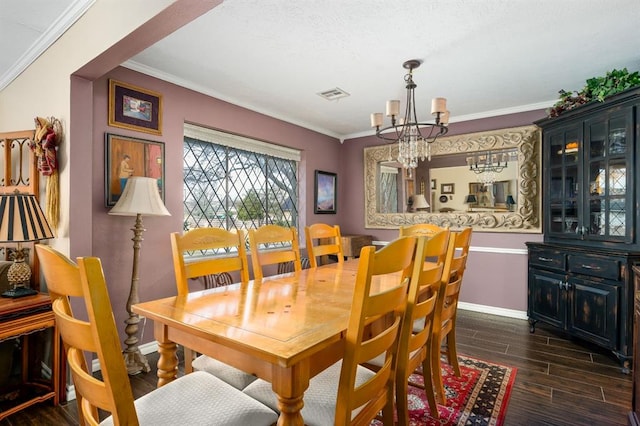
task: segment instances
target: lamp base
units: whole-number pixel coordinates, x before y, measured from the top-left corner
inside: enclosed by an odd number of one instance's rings
[[[135,351],[128,352],[125,350],[123,354],[125,363],[127,370],[128,375],[134,375],[138,374],[142,372],[147,373],[151,370],[148,362],[146,358],[140,351],[137,347]]]
[[[38,294],[38,291],[32,289],[27,287],[16,287],[9,290],[8,290],[1,294],[2,297],[11,298],[18,298]]]

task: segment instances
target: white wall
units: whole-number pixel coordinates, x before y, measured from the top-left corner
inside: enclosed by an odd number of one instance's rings
[[[91,140],[73,140],[69,137],[71,124],[71,75],[150,19],[176,0],[98,0],[80,19],[31,65],[0,93],[0,132],[34,129],[34,117],[41,116],[54,116],[62,122],[65,136],[58,150],[60,169],[60,221],[57,238],[50,243],[65,254],[69,251],[70,166],[68,162],[71,149],[78,144],[92,144]],[[77,125],[91,127],[93,123],[77,123]],[[45,182],[43,177],[40,185],[44,192]],[[40,200],[45,200],[43,192]]]

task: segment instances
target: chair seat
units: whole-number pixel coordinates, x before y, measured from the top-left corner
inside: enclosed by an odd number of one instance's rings
[[[204,372],[194,372],[171,382],[134,401],[140,424],[152,426],[195,425],[201,426],[210,425],[266,426],[274,424],[279,416],[271,409],[223,382],[212,375]],[[100,425],[113,425],[113,419],[108,416]]]
[[[310,380],[309,388],[304,392],[304,406],[301,412],[306,426],[324,426],[333,424],[335,416],[337,391],[341,372],[342,360],[334,364]],[[271,383],[258,379],[246,387],[243,392],[277,412],[279,412],[277,405],[277,398],[272,389]],[[374,372],[364,367],[359,366],[356,375],[356,386],[360,385],[374,376]],[[354,410],[352,417],[357,414],[359,410]]]
[[[214,358],[204,355],[199,355],[192,363],[193,368],[196,370],[203,371],[213,375],[218,378],[237,389],[242,390],[251,383],[257,379],[257,377],[222,362]]]

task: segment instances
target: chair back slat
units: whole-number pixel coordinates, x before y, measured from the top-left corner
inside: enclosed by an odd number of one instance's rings
[[[76,392],[82,395],[90,395],[90,398],[86,398],[87,406],[83,407],[83,410],[88,408],[97,407],[107,411],[111,409],[112,400],[109,394],[105,382],[86,374],[83,370],[78,368],[81,364],[81,358],[84,358],[83,353],[76,347],[71,347],[67,353],[67,357],[72,374],[74,378],[74,385]],[[82,377],[81,380],[75,381],[76,377]]]

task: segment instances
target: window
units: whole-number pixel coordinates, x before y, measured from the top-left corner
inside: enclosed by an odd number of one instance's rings
[[[267,224],[275,224],[283,226],[298,226],[298,192],[297,171],[300,158],[300,151],[188,124],[185,124],[183,157],[184,179],[183,195],[184,209],[183,231],[199,227],[219,227],[227,229],[251,229]]]

